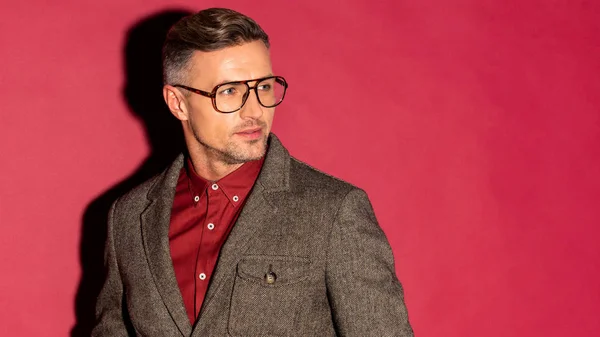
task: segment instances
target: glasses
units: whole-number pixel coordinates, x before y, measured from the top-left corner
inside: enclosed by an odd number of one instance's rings
[[[174,87],[179,87],[200,95],[211,98],[214,109],[222,113],[232,113],[242,109],[247,100],[252,89],[255,93],[258,101],[264,108],[271,108],[277,106],[283,101],[288,85],[285,79],[280,76],[271,76],[263,78],[241,81],[228,82],[215,86],[211,93],[183,85],[176,84]],[[249,82],[257,82],[254,86],[250,87]]]

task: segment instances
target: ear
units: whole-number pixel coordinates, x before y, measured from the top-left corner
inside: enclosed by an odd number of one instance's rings
[[[166,103],[169,109],[174,116],[178,119],[182,121],[188,120],[188,110],[186,105],[186,101],[184,95],[177,88],[170,85],[163,85],[163,96]]]

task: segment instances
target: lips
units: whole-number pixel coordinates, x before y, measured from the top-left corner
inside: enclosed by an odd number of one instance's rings
[[[248,135],[256,133],[261,131],[261,130],[260,126],[259,128],[255,128],[243,130],[235,133],[239,134],[244,134]]]
[[[253,141],[260,139],[263,135],[262,130],[263,129],[259,127],[257,128],[245,129],[234,134],[241,138],[246,140]]]

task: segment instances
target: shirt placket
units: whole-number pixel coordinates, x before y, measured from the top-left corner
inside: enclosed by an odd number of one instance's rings
[[[222,220],[222,212],[224,201],[218,184],[214,183],[208,186],[206,190],[207,202],[207,211],[204,223],[202,223],[202,234],[198,251],[196,267],[196,286],[195,315],[197,317],[201,308],[207,289],[212,272],[207,264],[213,255],[216,242],[216,236],[218,231],[223,225],[218,222]]]

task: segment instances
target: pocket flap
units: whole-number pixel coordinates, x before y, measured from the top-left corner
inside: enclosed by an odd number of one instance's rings
[[[290,256],[246,256],[238,263],[237,270],[239,276],[245,279],[259,283],[265,286],[275,286],[289,284],[301,281],[309,277],[311,269],[311,264],[309,259],[304,257]]]

